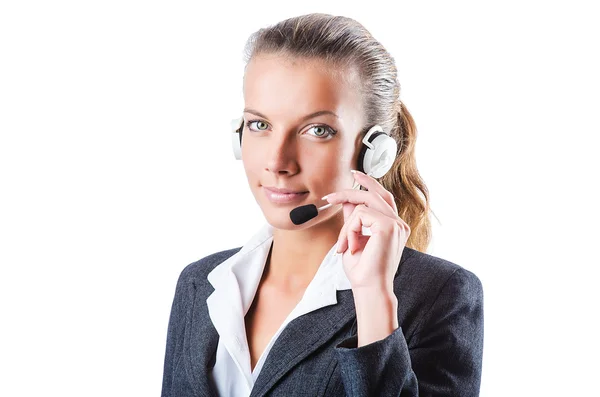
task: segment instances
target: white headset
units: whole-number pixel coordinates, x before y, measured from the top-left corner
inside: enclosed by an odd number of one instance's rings
[[[391,168],[396,157],[397,145],[396,140],[384,132],[381,126],[376,125],[371,127],[362,140],[363,144],[358,160],[358,164],[359,170],[375,178],[379,178],[385,175]],[[232,137],[232,144],[234,155],[237,160],[241,160],[242,156],[241,148],[242,134],[244,123],[243,117],[234,119],[231,123]]]

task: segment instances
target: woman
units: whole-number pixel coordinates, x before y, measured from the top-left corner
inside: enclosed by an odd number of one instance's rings
[[[430,240],[428,192],[418,173],[415,160],[416,125],[400,100],[395,61],[364,27],[352,19],[321,14],[311,14],[289,19],[255,33],[248,41],[243,90],[245,107],[242,121],[234,126],[234,150],[243,163],[249,184],[267,222],[243,247],[215,253],[187,266],[180,275],[170,317],[161,396],[451,396],[477,396],[479,391],[483,342],[483,298],[480,280],[472,273],[448,261],[424,253]],[[308,214],[294,208],[312,204],[322,206]]]

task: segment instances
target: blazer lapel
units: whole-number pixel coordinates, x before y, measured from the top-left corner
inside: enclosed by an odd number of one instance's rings
[[[338,304],[323,307],[307,315],[303,315],[291,321],[282,332],[275,342],[253,387],[250,397],[262,396],[282,377],[301,361],[315,351],[329,340],[344,326],[355,318],[355,310],[352,289],[336,291]]]

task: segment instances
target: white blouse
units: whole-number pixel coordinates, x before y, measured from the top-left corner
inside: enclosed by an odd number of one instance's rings
[[[245,327],[245,316],[251,305],[261,279],[273,238],[273,227],[267,222],[238,252],[217,266],[208,275],[208,280],[216,290],[206,299],[210,317],[220,337],[217,348],[215,365],[210,375],[216,385],[220,396],[245,397],[249,396],[253,386],[268,356],[270,350],[279,335],[290,321],[298,317],[323,307],[337,303],[336,290],[350,290],[351,286],[343,268],[341,255],[335,255],[335,244],[328,252],[306,290],[301,300],[284,321],[265,349],[252,371],[251,362]]]

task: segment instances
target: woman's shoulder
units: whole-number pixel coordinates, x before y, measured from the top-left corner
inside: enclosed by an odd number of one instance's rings
[[[394,280],[394,291],[405,309],[409,311],[421,312],[426,311],[435,304],[439,304],[443,301],[451,305],[479,305],[483,298],[483,288],[480,280],[474,273],[451,261],[409,248],[405,247],[399,267]]]
[[[445,283],[451,278],[463,279],[470,283],[481,284],[479,279],[474,273],[459,265],[451,261],[407,247],[405,247],[399,267],[395,277],[399,281],[408,281],[412,284],[421,286],[425,286],[433,284]]]
[[[180,275],[180,280],[199,279],[206,280],[209,273],[217,266],[241,250],[242,247],[237,247],[231,249],[219,251],[206,256],[196,261],[185,266]]]

